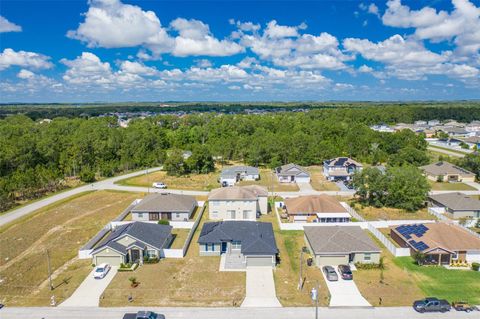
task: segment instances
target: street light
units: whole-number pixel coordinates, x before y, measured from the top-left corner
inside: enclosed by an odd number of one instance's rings
[[[318,319],[318,302],[319,286],[318,279],[316,282],[316,287],[312,288],[311,293],[311,298],[314,302],[315,300],[315,318]]]

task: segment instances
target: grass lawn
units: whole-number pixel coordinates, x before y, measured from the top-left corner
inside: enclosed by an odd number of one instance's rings
[[[429,143],[428,147],[431,147],[433,149],[438,149],[447,151],[461,155],[465,155],[470,153],[468,152],[464,152],[456,149],[446,148],[448,147],[443,147],[435,145],[430,145]]]
[[[473,304],[480,304],[480,272],[469,271],[465,270],[450,270],[443,267],[429,267],[416,265],[411,257],[400,257],[395,259],[395,264],[409,274],[418,286],[423,291],[425,295],[446,299],[450,302],[457,300],[463,300]]]
[[[401,247],[398,243],[391,238],[390,231],[391,231],[390,228],[378,228],[378,229],[383,235],[389,239],[392,244],[396,247]]]
[[[368,206],[363,208],[359,205],[355,205],[355,210],[368,221],[381,220],[434,220],[437,218],[428,212],[427,208],[424,208],[415,212],[409,212],[404,210],[393,208],[386,208],[388,207],[379,208]]]
[[[209,214],[205,213],[200,224],[195,233],[185,259],[163,259],[157,264],[146,264],[140,267],[134,272],[122,272],[117,274],[104,293],[104,297],[101,301],[101,306],[220,306],[227,307],[240,305],[245,295],[245,272],[219,272],[220,257],[199,257],[197,241],[203,224]],[[128,277],[135,276],[140,285],[135,288],[131,288]],[[129,304],[127,300],[130,294],[135,300]]]
[[[173,249],[179,249],[183,248],[183,244],[184,245],[190,231],[190,229],[179,229],[177,228],[172,230],[172,234],[174,237],[174,239],[172,243],[170,248]]]
[[[323,167],[319,166],[311,166],[307,168],[311,175],[311,185],[315,190],[320,191],[339,191],[339,187],[334,183],[326,180],[323,174]]]
[[[271,169],[260,169],[260,180],[256,181],[242,181],[236,184],[240,186],[251,185],[256,185],[265,186],[271,192],[295,191],[300,190],[296,183],[279,183],[278,180]]]
[[[475,188],[469,185],[462,183],[437,182],[431,181],[430,180],[428,181],[432,188],[432,190],[448,191],[453,190],[459,190],[457,191],[466,190],[476,190]]]
[[[131,203],[139,195],[130,193],[106,191],[97,191],[73,197],[45,208],[1,229],[0,234],[0,276],[4,281],[0,286],[0,296],[4,297],[3,302],[10,306],[37,305],[48,305],[50,300],[50,293],[42,295],[41,292],[47,281],[47,262],[45,250],[49,250],[52,270],[56,275],[53,285],[57,286],[65,281],[70,283],[61,285],[54,292],[59,302],[75,289],[89,270],[90,261],[84,262],[75,260],[79,248]],[[74,271],[75,267],[83,270],[78,272]],[[72,280],[68,281],[71,276]]]

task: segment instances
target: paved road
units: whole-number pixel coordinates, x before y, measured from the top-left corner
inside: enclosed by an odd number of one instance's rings
[[[313,307],[306,308],[205,308],[181,307],[183,308],[148,308],[151,310],[165,314],[167,319],[270,319],[311,319],[315,318],[315,311]],[[139,310],[145,310],[140,308],[100,308],[94,307],[72,308],[47,308],[28,307],[26,308],[5,308],[0,311],[0,318],[3,319],[83,319],[121,319],[124,313],[129,312],[135,312]],[[337,318],[348,319],[435,319],[478,318],[478,312],[466,313],[453,311],[442,314],[434,313],[418,314],[409,307],[387,307],[385,308],[319,308],[319,318],[325,318],[332,319]]]
[[[461,154],[457,152],[453,152],[445,149],[439,148],[432,146],[428,146],[427,149],[432,151],[455,157],[463,158],[466,154]]]
[[[272,267],[247,267],[246,274],[246,296],[241,306],[242,307],[282,307],[276,296],[274,279]]]

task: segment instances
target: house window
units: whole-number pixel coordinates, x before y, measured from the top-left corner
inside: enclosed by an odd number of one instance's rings
[[[209,245],[207,244],[205,244],[205,251],[209,251],[208,247],[209,249]]]
[[[138,213],[138,217],[141,218],[143,218],[143,213]]]
[[[364,260],[366,261],[370,261],[371,259],[371,253],[365,253],[364,256]]]
[[[180,218],[180,214],[178,213],[176,213],[176,218]]]
[[[156,257],[156,251],[154,250],[147,250],[147,256],[150,258]]]
[[[241,249],[241,242],[239,241],[232,241],[232,249]]]
[[[245,210],[243,212],[243,219],[249,219],[249,212],[251,211]]]
[[[452,255],[451,259],[453,260],[457,260],[458,258],[458,253],[456,252],[455,251]]]
[[[212,206],[219,206],[220,204],[220,202],[216,201],[212,201]]]
[[[215,244],[212,243],[211,246],[211,251],[215,251]]]

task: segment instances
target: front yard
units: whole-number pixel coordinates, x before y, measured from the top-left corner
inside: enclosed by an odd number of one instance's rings
[[[62,301],[74,291],[92,268],[90,260],[84,261],[76,260],[78,249],[111,220],[130,204],[134,199],[138,198],[139,194],[107,191],[98,191],[79,195],[57,203],[41,210],[11,225],[7,225],[0,230],[0,277],[3,281],[0,285],[0,301],[10,306],[47,306],[50,302],[50,296],[54,294],[57,302]],[[47,248],[50,256],[52,271],[54,275],[53,285],[56,289],[51,292],[48,287],[47,259],[46,254]]]
[[[431,180],[428,181],[431,186],[432,191],[433,190],[446,191],[452,191],[459,190],[457,191],[468,190],[476,190],[475,188],[469,185],[462,183],[457,183],[439,182],[429,181]]]
[[[362,207],[359,204],[355,205],[355,210],[368,221],[383,220],[436,220],[437,218],[433,215],[428,212],[427,208],[424,208],[415,212],[410,212],[403,210],[394,208],[390,208],[386,207],[378,208],[370,206]]]
[[[310,173],[311,177],[311,185],[315,190],[320,191],[338,191],[340,190],[338,186],[333,182],[328,181],[326,180],[324,175],[323,174],[323,167],[319,166],[311,166],[307,168]]]
[[[260,169],[260,180],[256,181],[242,181],[236,184],[240,186],[251,185],[258,185],[262,186],[267,187],[268,191],[273,192],[279,192],[298,191],[299,189],[296,183],[279,183],[277,178],[271,169]]]

